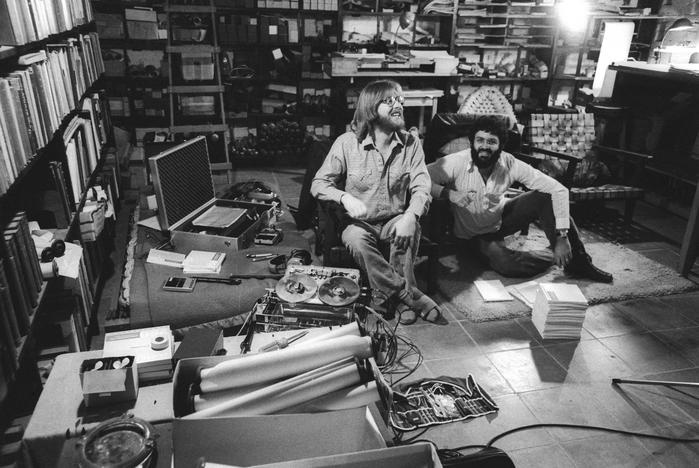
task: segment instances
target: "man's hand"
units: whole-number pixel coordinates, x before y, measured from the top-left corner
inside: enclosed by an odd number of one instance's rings
[[[416,230],[417,220],[412,213],[405,213],[395,223],[390,234],[393,242],[398,250],[406,250],[409,248]]]
[[[554,259],[553,257],[554,264],[562,268],[566,266],[570,261],[572,257],[572,253],[571,248],[569,241],[566,237],[558,237],[554,249]]]
[[[367,208],[365,204],[360,200],[348,193],[344,193],[341,198],[341,203],[351,218],[360,219],[366,216],[367,212]]]
[[[465,208],[473,202],[473,192],[458,191],[454,190],[449,190],[448,194],[448,198],[451,203],[455,205],[460,207]]]

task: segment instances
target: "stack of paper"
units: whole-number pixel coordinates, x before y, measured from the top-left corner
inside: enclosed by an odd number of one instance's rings
[[[580,288],[576,284],[556,283],[540,283],[532,311],[532,321],[543,339],[579,339],[588,303]]]
[[[150,249],[146,262],[168,266],[177,267],[182,267],[183,262],[185,258],[185,255],[174,252],[167,251],[155,249]]]
[[[103,352],[103,357],[113,357],[134,356],[137,368],[139,382],[147,382],[169,378],[172,371],[172,358],[174,346],[174,338],[168,325],[148,328],[105,333]]]
[[[182,264],[184,274],[215,274],[219,273],[226,254],[222,252],[216,252],[192,250],[185,258]]]
[[[500,280],[477,280],[473,282],[485,302],[506,301],[512,301],[513,299]]]

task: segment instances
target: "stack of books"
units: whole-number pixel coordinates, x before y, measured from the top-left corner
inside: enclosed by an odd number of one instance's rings
[[[588,303],[580,288],[576,284],[556,283],[540,283],[534,303],[532,313],[532,321],[543,339],[579,339]]]
[[[183,273],[188,274],[216,274],[220,273],[221,267],[225,258],[226,254],[222,252],[216,252],[192,250],[185,258],[182,263]]]
[[[148,328],[106,333],[104,341],[103,357],[117,357],[134,356],[137,368],[139,384],[169,378],[173,370],[172,359],[174,347],[174,338],[168,325]]]

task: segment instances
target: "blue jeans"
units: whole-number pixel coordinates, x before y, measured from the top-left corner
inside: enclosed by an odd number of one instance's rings
[[[504,238],[526,227],[532,222],[538,220],[552,247],[556,242],[556,228],[551,199],[549,194],[536,191],[528,191],[508,201],[504,208],[501,226],[498,231],[480,235],[468,240],[463,240],[462,248],[477,252],[481,257],[493,270],[506,277],[530,277],[546,271],[553,263],[553,250],[517,251],[509,249],[504,245]],[[571,217],[568,238],[574,255],[584,251],[577,228]]]
[[[352,220],[343,231],[341,236],[343,244],[347,247],[354,260],[366,274],[375,302],[379,303],[384,301],[404,289],[417,286],[414,274],[414,261],[419,244],[420,236],[420,228],[418,224],[409,249],[398,249],[390,240],[389,233],[393,225],[403,215],[399,215],[384,222],[373,224],[361,221]]]

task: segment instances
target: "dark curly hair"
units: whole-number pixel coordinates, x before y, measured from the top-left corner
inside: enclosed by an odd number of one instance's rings
[[[500,149],[504,148],[507,142],[508,136],[507,127],[504,120],[498,116],[492,115],[482,115],[476,119],[472,127],[472,131],[469,138],[472,147],[473,147],[475,135],[479,131],[484,131],[497,136],[500,142]]]

